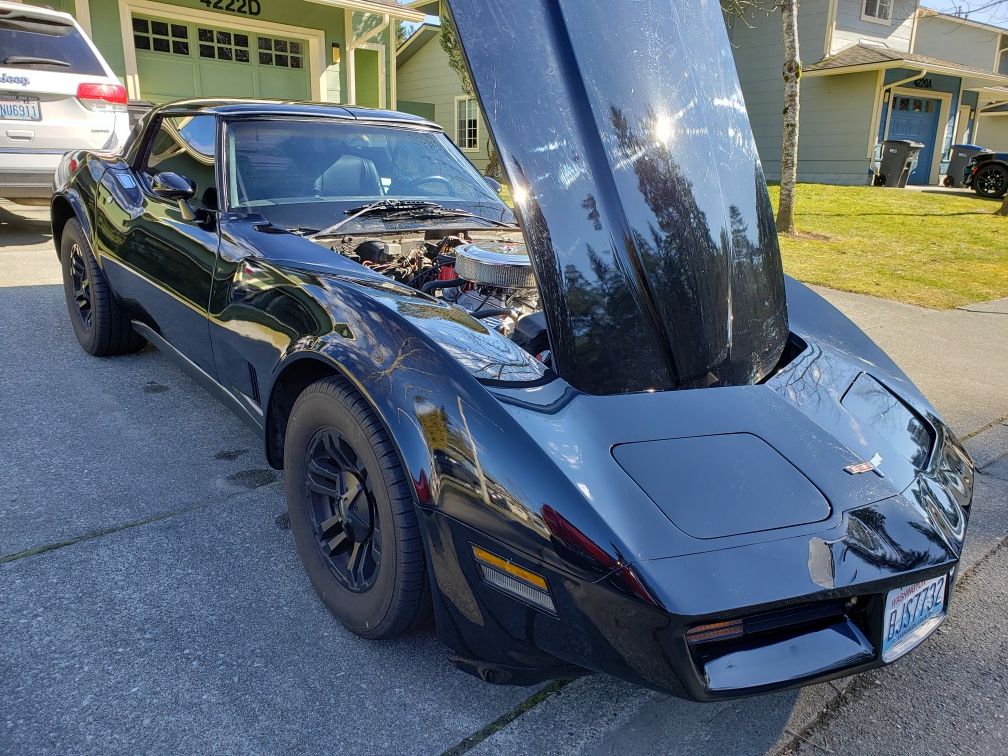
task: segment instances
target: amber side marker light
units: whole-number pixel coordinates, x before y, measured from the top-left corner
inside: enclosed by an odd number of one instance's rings
[[[744,624],[742,619],[722,621],[695,626],[687,632],[686,637],[688,643],[693,644],[718,640],[725,640],[745,635]]]
[[[471,545],[472,551],[477,564],[480,568],[484,581],[502,591],[554,614],[556,611],[545,578],[513,563],[506,559],[476,545]]]

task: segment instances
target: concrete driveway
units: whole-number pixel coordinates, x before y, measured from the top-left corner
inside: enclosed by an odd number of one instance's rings
[[[966,558],[971,572],[958,588],[952,616],[937,636],[898,665],[855,679],[726,704],[695,705],[598,676],[535,688],[491,687],[452,669],[429,628],[397,642],[367,643],[344,631],[316,600],[293,549],[279,477],[263,460],[260,439],[155,351],[103,361],[82,354],[70,329],[44,212],[0,205],[0,414],[6,425],[0,441],[0,710],[0,752],[181,752],[542,753],[546,752],[697,753],[800,751],[914,753],[945,751],[1003,752],[1008,681],[1008,645],[1003,623],[1008,611],[1007,501],[1008,497],[1008,302],[940,313],[855,295],[825,292],[901,362],[961,435],[981,467]]]

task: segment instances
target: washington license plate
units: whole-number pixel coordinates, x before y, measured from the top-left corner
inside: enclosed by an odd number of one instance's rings
[[[0,100],[0,119],[8,120],[41,121],[41,111],[38,97],[1,95]]]
[[[890,591],[887,595],[883,620],[883,642],[882,657],[884,661],[889,662],[907,652],[930,634],[944,618],[948,575],[942,576]]]

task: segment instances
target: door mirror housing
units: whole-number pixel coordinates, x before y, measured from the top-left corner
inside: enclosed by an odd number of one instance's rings
[[[163,199],[171,201],[183,200],[188,202],[196,195],[196,186],[194,182],[187,178],[176,173],[168,172],[163,172],[155,175],[151,181],[151,188],[154,194]]]
[[[176,201],[182,214],[184,220],[190,221],[195,219],[195,214],[189,202],[196,195],[196,184],[191,180],[174,172],[162,172],[155,175],[151,180],[151,190],[157,197],[169,201]]]
[[[492,177],[490,176],[483,176],[484,180],[487,184],[495,193],[500,194],[502,187],[501,183]]]

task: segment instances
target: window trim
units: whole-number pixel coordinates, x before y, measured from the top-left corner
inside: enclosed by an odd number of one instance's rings
[[[480,152],[481,136],[479,105],[477,98],[466,95],[457,95],[454,99],[454,141],[456,145],[462,152],[469,153],[476,153]],[[465,101],[473,101],[476,106],[476,126],[475,147],[464,147],[459,140],[459,103]]]
[[[868,0],[861,0],[861,20],[879,25],[892,26],[892,18],[895,0],[889,0],[889,18],[884,18],[867,14],[867,4]],[[882,0],[875,0],[877,9],[878,4]]]

